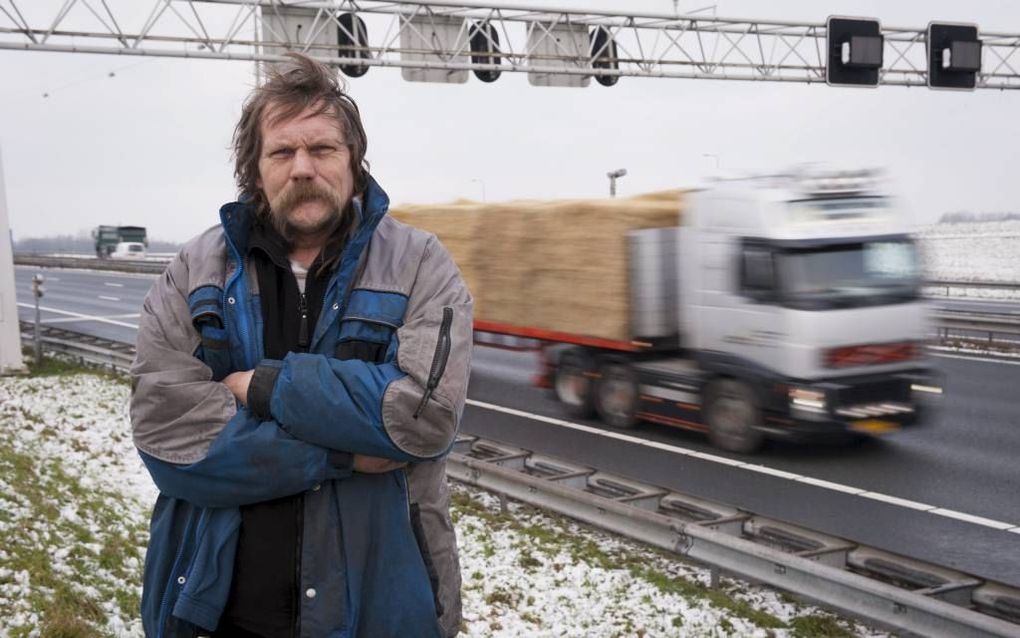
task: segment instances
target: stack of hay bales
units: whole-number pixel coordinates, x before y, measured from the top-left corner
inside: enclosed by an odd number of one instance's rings
[[[679,224],[682,191],[667,191],[629,198],[588,200],[518,201],[492,204],[464,201],[433,205],[407,205],[394,208],[390,214],[408,224],[435,233],[453,256],[475,298],[475,320],[550,330],[615,340],[629,340],[628,231],[675,226]]]

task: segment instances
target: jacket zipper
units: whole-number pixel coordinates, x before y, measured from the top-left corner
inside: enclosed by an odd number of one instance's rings
[[[309,342],[308,325],[308,309],[306,295],[301,291],[299,299],[299,309],[300,319],[298,341],[298,345],[304,351],[308,351]]]
[[[253,368],[256,362],[252,352],[253,344],[251,343],[248,312],[247,308],[236,307],[234,311],[237,315],[239,332],[244,354],[248,361],[243,362],[243,369]],[[230,296],[228,291],[236,281],[238,288],[244,287],[244,261],[229,235],[225,230],[224,236],[237,265],[236,270],[224,286],[223,297],[223,308],[228,309]],[[235,293],[234,298],[236,306],[249,303],[247,299],[243,299],[242,295]]]
[[[422,399],[413,416],[416,420],[424,410],[435,389],[438,385],[443,375],[452,346],[450,332],[453,316],[453,308],[448,306],[443,308],[443,317],[440,329],[440,333],[425,390]]]

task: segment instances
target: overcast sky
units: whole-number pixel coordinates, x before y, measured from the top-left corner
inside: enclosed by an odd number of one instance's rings
[[[808,160],[887,167],[905,207],[922,223],[952,211],[1020,211],[1020,91],[947,92],[916,88],[843,89],[821,85],[625,78],[609,89],[594,82],[582,89],[531,87],[525,74],[506,74],[494,84],[441,85],[404,82],[396,69],[375,68],[349,84],[365,118],[373,173],[396,203],[445,201],[461,197],[494,200],[519,198],[602,197],[608,193],[607,171],[625,166],[629,174],[617,184],[620,195],[698,184],[715,172],[716,155],[724,171],[771,171]],[[0,51],[0,139],[10,220],[15,238],[83,232],[101,223],[147,225],[150,238],[182,241],[214,223],[219,205],[235,196],[228,145],[243,100],[253,83],[252,63]],[[718,16],[823,22],[828,14],[875,16],[885,25],[923,28],[932,19],[978,23],[983,31],[1020,33],[1020,1],[719,0]],[[622,2],[553,0],[550,6],[609,9]],[[671,0],[627,1],[635,10],[672,11]],[[709,4],[679,0],[681,12]],[[59,5],[55,0],[39,0],[32,5]]]

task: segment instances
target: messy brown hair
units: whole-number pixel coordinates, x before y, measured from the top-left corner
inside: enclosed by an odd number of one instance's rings
[[[232,141],[235,164],[234,172],[241,198],[251,201],[259,214],[268,214],[269,206],[264,194],[257,184],[259,173],[258,165],[262,149],[262,123],[267,111],[272,110],[272,123],[284,121],[311,107],[316,107],[317,114],[329,113],[335,116],[350,153],[351,170],[354,177],[355,193],[363,192],[367,179],[369,166],[365,158],[367,150],[367,139],[356,102],[345,92],[345,87],[335,71],[308,56],[298,53],[286,53],[287,61],[271,65],[266,69],[267,81],[252,92],[245,102],[240,119],[235,128]]]

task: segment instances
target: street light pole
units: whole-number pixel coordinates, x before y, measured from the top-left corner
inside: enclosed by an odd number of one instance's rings
[[[616,197],[616,180],[619,178],[627,175],[627,171],[624,167],[616,170],[608,172],[607,175],[610,181],[610,197]]]

